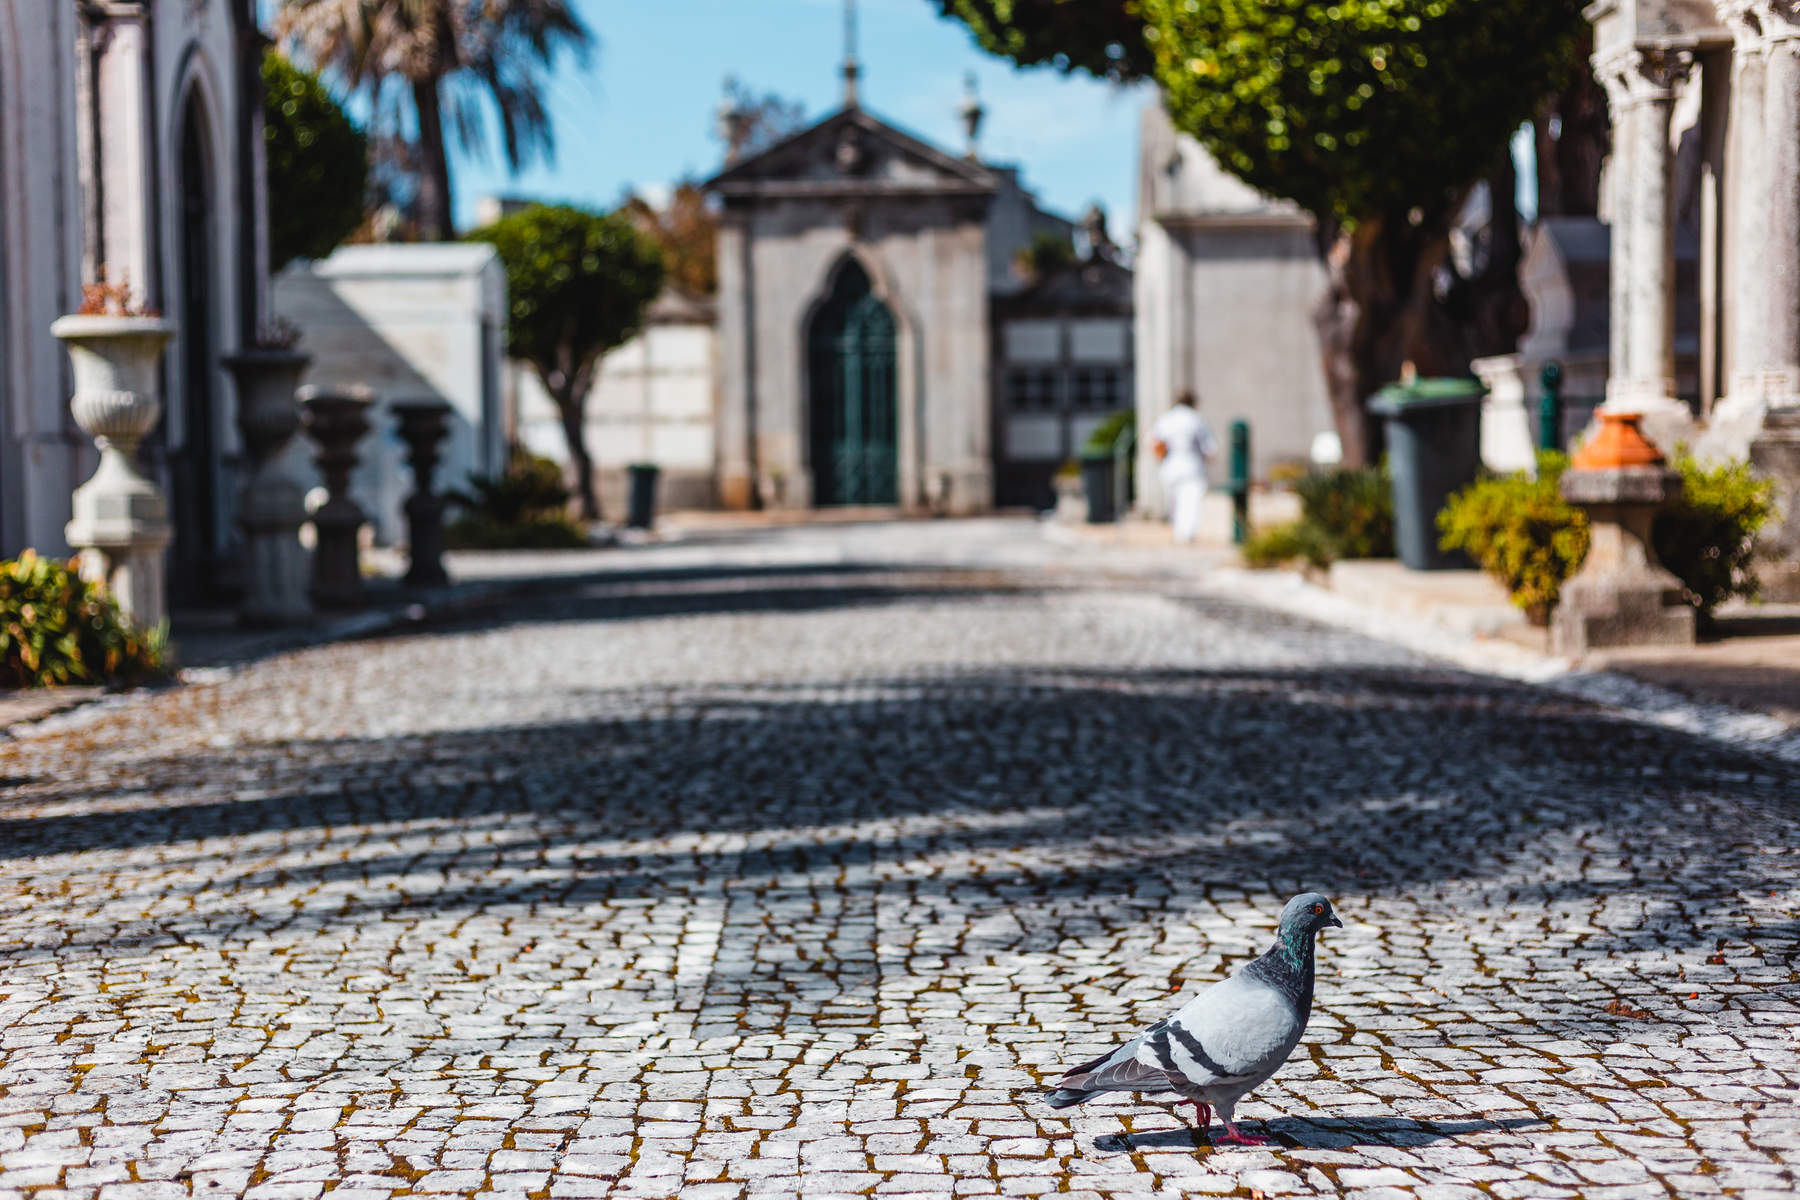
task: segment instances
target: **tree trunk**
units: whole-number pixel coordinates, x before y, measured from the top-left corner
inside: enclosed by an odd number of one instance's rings
[[[454,237],[451,188],[441,108],[440,81],[436,78],[412,83],[412,90],[418,119],[421,166],[417,199],[417,209],[422,239],[429,241],[448,241]]]
[[[601,515],[593,474],[593,465],[585,443],[584,432],[584,405],[586,386],[550,390],[557,406],[575,475],[575,485],[579,503],[580,518],[584,521],[598,521]]]
[[[1351,230],[1331,226],[1325,253],[1329,287],[1315,314],[1328,393],[1346,467],[1370,466],[1378,461],[1384,448],[1380,423],[1366,412],[1366,402],[1379,387],[1398,378],[1404,363],[1414,360],[1426,374],[1441,368],[1424,337],[1427,312],[1433,300],[1430,288],[1431,275],[1446,255],[1448,239],[1443,216],[1427,216],[1416,224],[1403,215],[1366,219]]]

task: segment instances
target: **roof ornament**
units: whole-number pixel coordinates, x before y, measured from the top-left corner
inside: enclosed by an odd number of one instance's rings
[[[979,161],[978,136],[986,111],[979,98],[977,90],[977,78],[974,70],[965,74],[965,87],[963,99],[958,111],[967,133],[967,157],[972,161]]]
[[[857,57],[857,19],[856,0],[845,0],[845,56],[842,70],[844,82],[844,109],[855,109],[859,107],[858,84],[860,69]]]

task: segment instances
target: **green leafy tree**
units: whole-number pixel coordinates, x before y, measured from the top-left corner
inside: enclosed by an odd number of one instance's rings
[[[365,88],[378,105],[398,95],[416,119],[420,167],[416,205],[421,234],[430,241],[452,237],[452,199],[445,130],[454,130],[465,147],[479,151],[485,146],[486,108],[497,116],[505,160],[514,171],[554,152],[554,133],[544,101],[545,75],[565,50],[584,65],[594,39],[568,0],[285,0],[275,22],[276,35],[312,65],[339,73],[351,88]]]
[[[1363,402],[1410,358],[1425,373],[1461,373],[1474,356],[1512,350],[1530,318],[1519,283],[1520,241],[1509,140],[1528,119],[1538,125],[1539,179],[1552,185],[1545,211],[1590,212],[1605,142],[1604,113],[1586,69],[1580,0],[933,0],[941,14],[964,22],[982,47],[1027,66],[1045,64],[1116,79],[1155,77],[1176,127],[1194,135],[1225,168],[1272,195],[1294,200],[1314,215],[1332,287],[1317,313],[1327,381],[1348,464],[1369,463],[1379,456],[1378,429],[1363,412]],[[1467,277],[1448,256],[1450,228],[1476,182],[1487,181],[1494,216]]]
[[[362,222],[369,167],[368,139],[343,112],[316,74],[299,68],[276,52],[266,54],[261,68],[264,87],[264,135],[268,175],[270,268],[277,271],[295,258],[322,258],[336,248]]]
[[[558,409],[575,472],[583,519],[600,517],[591,461],[583,435],[584,403],[601,358],[640,331],[646,310],[664,285],[665,271],[662,251],[625,213],[602,215],[566,206],[532,205],[471,233],[468,239],[493,244],[506,272],[509,292],[508,354],[531,364]]]
[[[1140,0],[1171,119],[1238,176],[1270,194],[1291,198],[1314,215],[1329,253],[1330,289],[1317,317],[1328,356],[1328,382],[1348,462],[1367,461],[1377,444],[1362,401],[1411,359],[1426,373],[1461,373],[1467,366],[1467,346],[1445,351],[1433,334],[1434,278],[1446,264],[1450,229],[1473,184],[1492,172],[1496,214],[1511,216],[1509,138],[1563,82],[1583,20],[1577,0],[1174,0]],[[1509,324],[1515,340],[1527,315],[1515,301]],[[1502,264],[1501,282],[1517,291],[1515,261]]]
[[[1144,39],[1144,24],[1137,11],[1141,0],[932,0],[942,16],[962,22],[984,50],[1026,66],[1051,66],[1064,72],[1079,71],[1121,82],[1150,75],[1156,66]]]

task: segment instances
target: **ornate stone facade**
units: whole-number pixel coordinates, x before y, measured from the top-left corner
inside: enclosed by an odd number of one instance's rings
[[[235,388],[221,360],[253,339],[265,289],[259,70],[263,44],[254,19],[254,0],[107,0],[91,3],[0,0],[0,556],[31,546],[46,554],[66,554],[72,492],[95,468],[96,452],[69,412],[69,362],[49,326],[81,303],[81,286],[103,276],[176,325],[159,377],[162,417],[145,447],[152,474],[169,496],[174,530],[169,584],[179,599],[206,600],[230,585],[237,545]]]
[[[1615,130],[1607,199],[1612,233],[1612,313],[1608,407],[1645,412],[1645,430],[1664,446],[1687,441],[1705,457],[1746,459],[1770,412],[1800,409],[1800,4],[1793,0],[1600,0],[1585,11],[1595,28],[1594,67],[1609,96]],[[1697,118],[1683,134],[1698,141],[1701,329],[1699,394],[1692,405],[1675,398],[1673,341],[1676,131],[1671,116],[1682,105],[1697,108]],[[1785,507],[1800,503],[1800,480],[1778,482]],[[1794,575],[1793,571],[1766,572],[1765,594],[1783,596],[1787,588],[1767,583]]]

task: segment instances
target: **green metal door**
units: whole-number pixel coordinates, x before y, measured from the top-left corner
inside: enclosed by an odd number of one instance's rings
[[[895,324],[891,311],[873,294],[868,276],[854,261],[842,268],[834,288],[809,331],[811,450],[815,505],[885,505],[898,503],[898,479]]]

